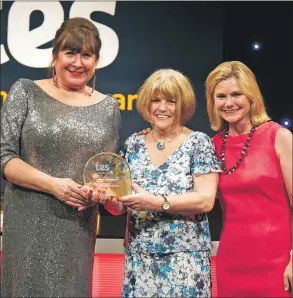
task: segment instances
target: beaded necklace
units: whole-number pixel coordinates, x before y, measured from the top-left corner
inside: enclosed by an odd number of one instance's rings
[[[232,173],[240,166],[247,154],[248,148],[249,148],[252,137],[256,129],[256,126],[252,126],[247,139],[244,145],[244,147],[242,151],[241,156],[237,163],[232,167],[230,169],[226,168],[225,159],[225,150],[226,144],[228,137],[229,133],[229,129],[226,129],[225,131],[224,138],[222,144],[220,158],[222,162],[222,169],[225,175],[226,174],[230,174]]]

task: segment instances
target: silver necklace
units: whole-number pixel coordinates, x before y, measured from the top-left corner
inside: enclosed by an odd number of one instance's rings
[[[156,145],[158,150],[162,150],[165,149],[166,145],[164,144],[169,143],[170,143],[176,140],[180,135],[183,131],[184,127],[183,127],[180,133],[174,138],[168,141],[164,141],[155,139],[155,138],[153,134],[154,130],[151,131],[151,133],[153,140],[158,144]],[[177,133],[173,133],[172,135],[171,133],[171,136],[176,134]]]

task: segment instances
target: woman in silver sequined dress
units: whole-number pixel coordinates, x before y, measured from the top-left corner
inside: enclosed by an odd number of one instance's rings
[[[38,81],[20,79],[12,86],[7,99],[2,108],[1,115],[1,171],[8,182],[5,190],[4,209],[2,282],[2,297],[91,297],[93,259],[96,236],[96,225],[97,207],[85,208],[89,204],[87,188],[83,186],[82,173],[87,160],[95,154],[104,151],[116,151],[119,143],[120,116],[119,107],[115,99],[96,91],[94,82],[91,88],[86,85],[90,81],[95,82],[95,69],[98,62],[101,42],[97,28],[89,21],[82,18],[76,18],[65,21],[56,33],[51,68],[52,78]]]

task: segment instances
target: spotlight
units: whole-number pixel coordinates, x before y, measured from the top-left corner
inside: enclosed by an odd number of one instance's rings
[[[281,123],[280,124],[285,127],[289,129],[289,127],[290,129],[292,125],[292,121],[288,118],[283,118],[282,120],[281,118]]]
[[[253,50],[255,51],[259,51],[261,48],[261,44],[257,42],[254,42],[252,45]]]

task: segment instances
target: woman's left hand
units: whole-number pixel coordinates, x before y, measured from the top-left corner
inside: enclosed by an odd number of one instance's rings
[[[292,255],[289,262],[289,263],[286,267],[283,275],[284,281],[284,288],[287,292],[291,290],[292,291],[293,284],[292,275]]]
[[[81,187],[81,189],[85,192],[86,192],[88,200],[89,200],[88,204],[85,205],[78,208],[78,211],[82,211],[91,207],[99,203],[103,205],[108,202],[113,202],[111,201],[116,200],[117,202],[117,198],[112,192],[108,191],[104,191],[103,189],[93,188],[91,184],[87,184]]]
[[[132,183],[132,187],[136,194],[135,194],[124,196],[118,199],[120,201],[127,207],[133,210],[140,211],[160,211],[163,204],[164,200],[162,197],[153,195],[142,188],[137,184],[136,183]]]

